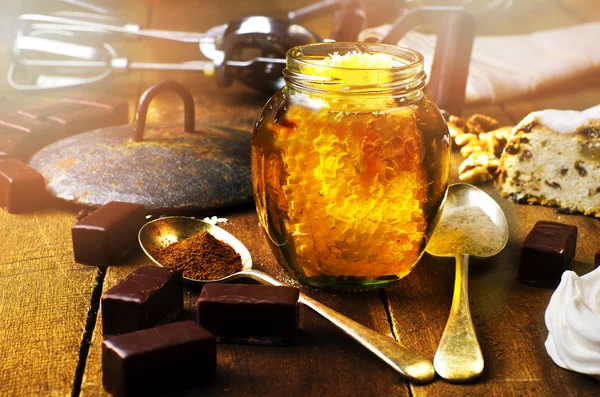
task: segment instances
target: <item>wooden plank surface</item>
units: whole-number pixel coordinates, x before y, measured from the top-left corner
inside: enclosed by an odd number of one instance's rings
[[[234,395],[275,396],[285,394],[294,395],[300,392],[307,395],[341,396],[366,395],[409,395],[406,383],[385,364],[336,328],[309,310],[301,308],[299,339],[294,346],[282,348],[234,345],[219,345],[217,381],[211,386],[189,391],[190,395]],[[207,77],[181,73],[169,73],[169,78],[175,78],[190,88],[195,97],[197,122],[222,125],[250,131],[268,96],[237,84],[227,89],[219,88]],[[361,294],[330,293],[302,288],[307,294],[362,323],[391,337],[391,331],[384,306],[379,291]],[[224,227],[238,237],[250,250],[256,268],[263,270],[281,281],[297,285],[278,265],[267,244],[254,209],[250,207],[239,215],[222,212],[230,221]],[[165,28],[176,25],[178,29],[200,31],[214,25],[224,8],[189,8],[193,3],[188,2],[175,9],[157,4],[149,23],[152,28]],[[81,389],[81,396],[107,395],[101,385],[101,311],[94,332]],[[165,93],[154,100],[149,113],[149,122],[181,122],[183,107],[180,100],[173,95]],[[138,266],[150,262],[140,254],[124,266],[109,267],[102,290],[108,289]],[[307,2],[273,7],[272,1],[250,11],[243,6],[229,9],[228,20],[253,13],[274,15]],[[187,287],[185,295],[185,306],[191,317],[199,291],[196,287]],[[140,85],[142,89],[165,77],[165,73],[155,72],[142,74]],[[153,61],[166,59],[160,46],[147,46],[143,56]],[[189,45],[168,46],[175,53],[169,61],[184,61]],[[187,22],[179,24],[183,7]]]
[[[558,214],[551,208],[515,204],[501,198],[491,183],[482,186],[501,206],[507,217],[511,233],[508,245],[502,253],[488,260],[474,261],[470,268],[469,294],[473,319],[486,364],[483,375],[476,383],[467,385],[453,385],[439,380],[426,386],[410,385],[413,396],[436,395],[532,395],[600,395],[599,384],[585,376],[564,370],[555,365],[545,351],[544,343],[547,333],[544,321],[544,313],[553,290],[529,287],[518,283],[517,278],[521,242],[536,222],[542,219],[572,224],[578,227],[579,233],[574,269],[580,275],[593,270],[594,252],[600,249],[600,236],[597,232],[600,220],[583,216]],[[411,275],[385,291],[396,335],[402,341],[408,343],[420,342],[419,348],[433,358],[451,306],[454,278],[454,264],[452,260],[438,259],[426,254]],[[583,92],[569,92],[559,99],[552,97],[519,102],[506,107],[504,116],[495,115],[502,123],[518,122],[531,111],[548,108],[583,109],[598,103],[600,88],[591,88]],[[492,114],[489,108],[467,108],[466,116],[472,113]],[[453,164],[459,164],[463,158],[456,152],[453,157]],[[453,166],[453,180],[457,182],[456,166]]]
[[[78,264],[74,262],[71,240],[71,226],[77,222],[74,210],[57,205],[58,209],[42,211],[31,214],[12,215],[0,210],[0,347],[2,355],[0,362],[0,396],[63,396],[76,395],[83,372],[89,342],[87,338],[93,329],[86,330],[86,326],[92,325],[96,315],[93,309],[102,278],[97,267]],[[40,100],[65,96],[65,91],[17,92],[10,89],[4,76],[0,81],[0,93],[10,98],[0,104],[0,114],[12,112],[19,108]],[[2,2],[3,18],[9,18],[27,12],[48,12],[47,4],[34,1],[17,2]],[[140,91],[139,77],[126,77],[115,79],[110,87],[118,87],[118,93],[125,98],[130,97],[131,115]],[[122,14],[134,22],[146,19],[147,12],[144,7],[129,8],[124,6]],[[106,86],[99,85],[68,90],[73,95],[83,94],[106,93]],[[8,70],[8,51],[4,51],[0,61],[2,71]],[[0,40],[0,48],[9,49],[11,44],[4,35]]]
[[[408,390],[404,381],[384,363],[333,326],[314,313],[302,306],[300,314],[300,328],[297,342],[294,346],[276,347],[233,345],[219,345],[217,349],[217,380],[209,386],[187,391],[186,395],[268,396],[291,395],[350,396],[360,395],[397,396],[408,396]],[[356,294],[318,291],[302,287],[303,292],[363,324],[384,334],[391,335],[386,313],[378,291]],[[297,285],[278,265],[267,245],[254,210],[245,214],[228,216],[229,222],[223,227],[237,237],[250,250],[255,268],[265,271],[280,281],[293,285]],[[101,387],[101,318],[98,318],[81,390],[81,396],[103,396],[107,394]],[[150,263],[141,253],[125,266],[109,267],[103,289],[109,288],[139,265]],[[199,289],[187,286],[185,293],[185,307],[192,319]]]
[[[503,395],[600,395],[599,383],[556,367],[543,348],[546,332],[542,317],[552,291],[524,286],[516,282],[520,244],[532,225],[541,218],[578,225],[579,233],[575,270],[582,274],[592,269],[593,252],[600,247],[599,220],[587,217],[557,214],[550,208],[516,205],[499,198],[490,184],[485,189],[501,204],[508,217],[512,235],[506,249],[498,257],[472,265],[470,291],[472,313],[486,362],[486,369],[481,379],[471,385],[452,385],[438,379],[426,386],[409,385],[383,363],[317,315],[302,307],[299,340],[295,346],[280,348],[253,346],[220,345],[218,351],[218,379],[213,385],[184,393],[188,395],[266,396],[273,395],[376,396]],[[149,262],[139,251],[121,265],[109,268],[102,286],[97,285],[97,269],[73,263],[69,229],[75,221],[74,214],[60,209],[21,216],[0,213],[0,346],[3,355],[0,367],[0,395],[68,395],[79,389],[76,371],[85,365],[80,395],[89,396],[107,395],[101,384],[101,318],[95,323],[89,353],[80,359],[80,352],[87,350],[88,341],[82,341],[89,311],[97,302],[92,292],[108,289],[136,267]],[[448,315],[452,296],[454,263],[425,256],[412,274],[384,292],[348,294],[302,289],[311,296],[377,331],[392,336],[432,358]],[[237,84],[227,89],[218,88],[210,78],[188,73],[158,73],[123,75],[88,90],[113,93],[129,100],[132,111],[140,93],[154,82],[171,77],[188,84],[196,99],[197,121],[250,130],[267,96]],[[285,11],[312,1],[298,0],[286,3],[276,0],[245,2],[230,0],[164,2],[159,0],[143,0],[122,5],[116,1],[108,1],[128,21],[155,28],[197,31],[249,14],[283,15]],[[495,34],[525,33],[600,19],[600,8],[595,0],[516,0],[512,12],[485,32]],[[545,108],[582,109],[600,102],[599,86],[584,88],[562,87],[555,93],[499,106],[467,109],[467,113],[481,112],[497,118],[503,123],[514,123],[531,111]],[[284,282],[294,283],[276,262],[267,245],[252,208],[221,213],[231,221],[223,227],[237,236],[250,250],[256,266]],[[143,61],[180,61],[200,58],[196,48],[190,50],[188,45],[153,45],[142,41],[123,45],[124,54]],[[167,94],[157,97],[149,114],[149,121],[180,122],[182,106],[176,96]],[[193,311],[198,288],[186,287],[185,304],[190,316]],[[325,37],[330,26],[327,17],[306,24]],[[0,92],[6,92],[6,81],[0,80]],[[460,158],[454,155],[454,178]]]
[[[544,313],[553,290],[530,287],[517,282],[521,242],[538,219],[551,220],[578,226],[579,234],[574,269],[580,275],[593,270],[593,253],[600,248],[600,237],[597,232],[600,220],[585,216],[559,214],[550,208],[514,204],[501,198],[491,183],[482,186],[501,206],[507,217],[511,234],[506,248],[498,255],[488,260],[473,261],[470,267],[469,294],[472,316],[485,360],[485,370],[477,382],[465,385],[453,385],[440,380],[425,386],[410,385],[413,396],[438,395],[454,395],[493,396],[516,395],[522,396],[557,395],[600,395],[600,385],[588,377],[562,369],[555,365],[547,354],[544,345],[547,333],[544,321]],[[442,334],[451,305],[455,270],[453,261],[432,257],[426,254],[411,275],[385,291],[394,328],[400,340],[410,342],[419,341],[421,350],[433,358]],[[532,111],[550,108],[580,110],[600,103],[600,90],[598,86],[583,88],[565,85],[550,93],[542,93],[533,98],[495,107],[466,109],[465,116],[475,113],[488,114],[499,119],[503,123],[516,123]],[[493,29],[497,34],[520,33],[572,25],[582,22],[578,14],[565,9],[561,2],[517,1],[510,14],[504,17],[508,23],[495,25]],[[463,158],[456,152],[453,157],[453,180],[457,181],[456,168]],[[572,8],[578,8],[577,4],[564,1]]]
[[[53,210],[24,215],[10,215],[0,210],[0,344],[1,348],[0,371],[0,396],[70,395],[79,359],[79,353],[93,291],[96,285],[97,268],[74,263],[69,229],[76,221],[75,216],[65,212]]]
[[[515,204],[501,198],[490,184],[483,187],[501,206],[507,217],[511,233],[508,245],[499,255],[488,260],[472,261],[470,268],[469,295],[473,320],[485,360],[485,371],[476,383],[467,385],[452,385],[439,379],[430,385],[420,386],[411,385],[413,396],[438,395],[525,395],[587,395],[591,392],[600,393],[599,385],[590,378],[564,370],[555,365],[547,354],[543,344],[547,335],[544,319],[544,313],[553,290],[530,287],[517,283],[521,241],[537,221],[543,219],[572,224],[578,227],[579,233],[574,269],[579,275],[593,270],[593,253],[600,248],[600,237],[597,232],[600,220],[582,216],[558,214],[551,208]],[[401,341],[413,343],[418,340],[420,349],[428,356],[433,357],[443,331],[450,308],[454,281],[454,264],[452,260],[442,260],[425,255],[414,272],[386,291],[394,324]]]
[[[544,321],[544,313],[553,290],[530,287],[517,283],[517,277],[521,243],[528,232],[538,220],[550,220],[575,225],[579,231],[577,250],[573,270],[581,275],[593,270],[594,253],[600,249],[599,220],[591,217],[560,214],[551,208],[515,204],[501,198],[490,183],[482,187],[501,205],[507,217],[511,234],[508,245],[502,253],[493,258],[472,263],[470,274],[470,300],[473,319],[486,363],[484,373],[477,383],[466,385],[452,385],[439,380],[430,385],[420,386],[410,385],[413,396],[430,395],[532,395],[600,395],[600,385],[590,378],[562,369],[555,365],[547,354],[544,345],[547,333]],[[452,260],[444,260],[425,255],[413,273],[386,291],[395,332],[401,341],[420,342],[419,348],[433,358],[451,306],[454,277],[454,264]],[[490,108],[467,108],[466,116],[473,113],[491,114],[503,123],[517,122],[530,112],[548,108],[581,110],[600,103],[600,87],[591,87],[586,89],[565,91],[559,96],[541,96],[496,108],[497,112],[504,111],[504,115],[492,112]],[[463,158],[455,152],[452,164],[459,164]],[[453,180],[457,181],[456,166],[453,166]]]

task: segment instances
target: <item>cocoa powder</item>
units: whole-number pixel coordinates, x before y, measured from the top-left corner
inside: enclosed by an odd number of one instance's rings
[[[165,266],[173,269],[182,271],[184,277],[200,280],[216,280],[242,270],[242,264],[240,255],[229,245],[219,240],[206,231],[196,234],[186,239],[179,241],[159,250],[153,254],[154,258],[160,263]]]

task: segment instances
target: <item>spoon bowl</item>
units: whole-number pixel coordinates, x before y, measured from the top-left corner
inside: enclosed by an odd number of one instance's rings
[[[509,233],[508,225],[504,213],[495,200],[482,190],[472,185],[464,183],[458,183],[450,186],[448,192],[443,208],[444,210],[440,219],[440,223],[451,210],[461,207],[478,207],[487,215],[496,226],[502,237],[502,243],[495,246],[493,251],[486,252],[484,255],[474,255],[468,252],[463,252],[472,256],[481,258],[490,257],[495,255],[504,249],[508,241]],[[450,252],[436,251],[427,246],[427,252],[435,256],[452,257],[456,257],[456,252]]]
[[[216,238],[230,245],[242,258],[243,270],[217,280],[198,280],[185,277],[184,279],[190,283],[201,284],[212,282],[222,282],[240,278],[250,278],[265,284],[279,286],[284,285],[264,272],[252,269],[252,260],[249,251],[237,238],[219,227],[195,218],[175,216],[156,219],[145,224],[139,231],[138,240],[145,254],[158,266],[164,266],[154,258],[153,253],[167,246],[192,236],[197,233],[205,231],[210,233]],[[421,354],[404,346],[395,340],[370,329],[301,293],[298,301],[316,312],[346,333],[372,352],[403,376],[417,383],[431,382],[436,374],[430,360]]]
[[[176,242],[186,239],[198,233],[206,231],[218,239],[228,244],[240,255],[242,264],[242,271],[247,271],[252,269],[252,259],[250,254],[246,247],[235,237],[223,229],[210,223],[188,217],[175,216],[156,219],[145,224],[140,230],[138,236],[139,242],[141,247],[144,252],[153,262],[159,266],[164,266],[154,258],[152,254]],[[202,284],[214,282],[223,282],[236,277],[236,273],[219,279],[209,280],[200,280],[189,278],[184,276],[183,279],[187,282],[193,284]]]

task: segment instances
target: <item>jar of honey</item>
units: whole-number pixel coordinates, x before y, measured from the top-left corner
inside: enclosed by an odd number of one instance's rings
[[[422,55],[412,50],[390,45],[366,43],[320,43],[292,48],[288,53],[284,77],[287,84],[267,102],[254,129],[252,152],[252,180],[259,219],[278,261],[302,282],[317,287],[342,290],[367,289],[385,286],[407,275],[420,258],[436,223],[448,187],[451,148],[448,130],[440,110],[423,93],[425,78]]]

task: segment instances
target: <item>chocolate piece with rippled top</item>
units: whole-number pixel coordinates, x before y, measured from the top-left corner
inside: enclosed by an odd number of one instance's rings
[[[138,247],[137,237],[140,229],[146,221],[145,207],[141,204],[112,201],[108,203],[81,220],[72,227],[72,239],[75,262],[92,265],[107,266],[116,264],[134,249]]]
[[[102,347],[103,387],[114,396],[146,396],[173,392],[187,387],[205,383],[215,377],[216,363],[216,338],[209,332],[191,321],[183,321],[113,337],[104,341]]]
[[[218,342],[275,345],[288,345],[293,343],[295,338],[298,324],[298,306],[299,290],[293,287],[237,284],[221,284],[216,283],[204,285],[198,300],[197,315],[197,322],[216,335]]]
[[[183,306],[182,276],[180,272],[165,268],[153,266],[144,266],[137,269],[103,294],[101,299],[102,307],[102,329],[104,335],[111,335],[122,334],[148,328],[171,321],[177,317]]]
[[[10,100],[9,109],[19,109],[0,116],[0,157],[14,157],[26,161],[37,151],[53,142],[78,133],[115,125],[126,124],[128,120],[128,101],[103,97],[86,96],[82,97],[68,97],[57,100]]]
[[[45,182],[42,175],[19,160],[10,158],[6,159],[0,158],[0,207],[6,210],[10,213],[23,213],[35,211],[43,207],[48,198],[45,188]]]
[[[520,281],[529,285],[541,287],[556,287],[560,282],[562,274],[565,270],[571,270],[576,248],[577,230],[575,226],[549,221],[538,221],[524,240],[521,249],[521,258],[519,276]]]

